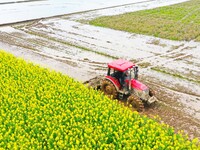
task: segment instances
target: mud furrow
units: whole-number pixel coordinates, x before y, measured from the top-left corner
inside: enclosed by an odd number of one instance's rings
[[[31,28],[31,30],[35,30],[40,33],[43,32],[44,35],[48,34],[51,38],[52,35],[54,38],[61,38],[72,43],[78,43],[76,44],[84,47],[88,47],[92,49],[96,49],[100,52],[104,53],[118,57],[122,57],[127,58],[130,56],[130,52],[126,52],[129,51],[127,50],[132,51],[133,55],[135,54],[135,57],[139,57],[140,58],[146,56],[144,57],[148,57],[147,54],[149,52],[145,51],[144,51],[140,48],[139,48],[142,44],[137,46],[139,47],[138,48],[134,48],[137,45],[134,43],[130,45],[131,42],[129,43],[126,36],[128,35],[124,34],[123,36],[125,35],[126,40],[124,39],[125,42],[124,45],[121,45],[121,41],[118,38],[114,39],[113,40],[113,36],[117,38],[117,34],[116,36],[108,33],[104,31],[104,32],[95,27],[94,30],[90,30],[80,29],[80,26],[78,30],[74,31],[73,32],[74,33],[73,35],[69,34],[67,35],[65,30],[65,28],[63,32],[58,32],[50,29],[54,28],[49,26],[50,30],[46,29],[43,29]],[[81,36],[76,36],[74,35],[78,33]],[[122,51],[125,51],[120,55],[118,54]],[[67,28],[71,33],[72,31],[71,31],[70,27],[69,29]],[[85,35],[82,35],[81,32],[84,32]],[[151,51],[148,55],[152,55]],[[90,34],[90,35],[87,33],[93,33],[92,35]],[[136,56],[139,54],[140,54],[140,56]],[[126,46],[126,41],[127,41],[127,45]],[[45,34],[44,32],[45,30],[46,32]],[[128,44],[129,46],[128,48],[127,46]],[[69,22],[65,22],[68,23],[69,25]],[[85,43],[81,42],[84,41]],[[133,45],[133,48],[132,47],[131,45]],[[55,27],[58,28],[60,27]],[[100,38],[103,37],[105,38]]]

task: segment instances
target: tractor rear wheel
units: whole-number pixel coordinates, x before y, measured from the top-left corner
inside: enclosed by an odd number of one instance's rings
[[[135,95],[130,95],[127,100],[128,105],[130,105],[138,111],[143,111],[144,107],[144,105],[142,101],[141,102],[140,98]]]
[[[117,91],[114,85],[111,81],[107,80],[103,80],[101,84],[101,89],[104,93],[106,95],[110,98],[115,99],[117,98]]]

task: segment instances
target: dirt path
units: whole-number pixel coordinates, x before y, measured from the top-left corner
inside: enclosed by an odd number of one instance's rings
[[[1,48],[7,50],[15,55],[52,69],[62,72],[80,81],[85,81],[98,75],[106,74],[106,64],[116,58],[123,58],[134,61],[140,66],[140,80],[141,80],[155,89],[160,102],[154,107],[147,108],[144,113],[150,116],[159,114],[163,121],[175,127],[176,130],[184,130],[189,134],[190,138],[196,137],[200,138],[200,64],[200,53],[198,52],[200,48],[200,43],[190,42],[180,42],[165,40],[148,36],[137,35],[124,32],[96,27],[88,25],[86,20],[98,16],[104,12],[116,12],[123,8],[128,12],[133,5],[107,9],[79,14],[70,15],[61,17],[29,22],[10,26],[5,26],[0,28],[0,42]],[[138,4],[134,6],[138,8]]]

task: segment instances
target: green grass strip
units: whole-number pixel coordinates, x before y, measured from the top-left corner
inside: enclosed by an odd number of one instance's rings
[[[200,41],[200,0],[192,0],[187,2],[170,6],[163,7],[154,9],[141,11],[119,15],[113,16],[101,17],[93,20],[89,22],[90,24],[103,27],[107,27],[128,32],[142,34],[159,37],[174,40],[184,40],[189,41],[191,40]]]

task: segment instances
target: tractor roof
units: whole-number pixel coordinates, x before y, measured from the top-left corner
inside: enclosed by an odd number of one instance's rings
[[[116,60],[108,64],[108,67],[111,68],[115,69],[116,70],[124,72],[124,71],[128,70],[128,69],[133,67],[134,66],[136,65],[131,62],[126,60],[121,59],[117,59],[119,60]]]

